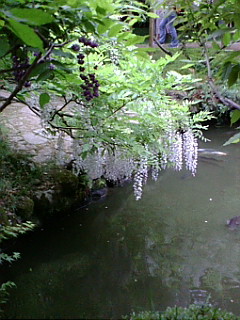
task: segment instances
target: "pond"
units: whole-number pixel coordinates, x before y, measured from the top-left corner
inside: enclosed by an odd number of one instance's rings
[[[13,289],[5,309],[7,319],[118,319],[132,311],[154,310],[163,311],[168,306],[187,306],[191,303],[203,303],[208,302],[239,315],[240,311],[240,230],[230,230],[226,225],[226,220],[240,214],[240,158],[239,145],[221,146],[233,133],[233,129],[213,128],[204,134],[211,142],[200,142],[200,148],[210,148],[227,154],[226,155],[200,154],[197,175],[193,177],[186,171],[176,172],[170,169],[162,171],[157,182],[150,180],[145,187],[142,199],[135,202],[131,185],[112,189],[104,200],[79,209],[68,216],[57,217],[55,221],[34,232],[27,234],[16,242],[13,250],[21,252],[22,258],[2,271],[3,278],[16,282],[17,288]]]

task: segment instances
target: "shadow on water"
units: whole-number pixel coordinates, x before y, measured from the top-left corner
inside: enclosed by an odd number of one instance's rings
[[[18,241],[14,250],[22,252],[22,258],[4,271],[4,278],[14,280],[18,288],[13,290],[5,309],[7,318],[30,319],[52,319],[107,318],[118,319],[123,315],[132,311],[153,310],[163,310],[168,306],[187,306],[191,303],[202,303],[209,301],[214,305],[240,315],[240,307],[238,299],[240,293],[240,230],[231,231],[226,226],[226,220],[239,214],[240,200],[239,194],[240,186],[240,154],[238,145],[221,146],[228,138],[228,129],[214,129],[205,134],[213,141],[201,144],[202,148],[209,148],[228,153],[220,158],[199,160],[198,172],[194,178],[185,171],[177,172],[170,170],[162,172],[157,182],[149,181],[144,190],[143,198],[139,201],[135,201],[131,185],[111,190],[105,199],[81,209],[66,217],[62,217],[40,230],[24,236]]]

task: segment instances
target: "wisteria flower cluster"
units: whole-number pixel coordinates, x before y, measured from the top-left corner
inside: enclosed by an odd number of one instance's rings
[[[151,168],[148,164],[148,160],[147,156],[142,156],[138,161],[128,157],[124,157],[124,151],[119,149],[113,153],[106,151],[104,153],[100,145],[98,151],[94,154],[90,154],[84,159],[81,158],[82,148],[76,139],[73,143],[74,171],[77,175],[81,172],[86,172],[91,179],[94,180],[103,177],[109,181],[121,182],[126,179],[133,179],[133,188],[135,199],[140,200],[143,192],[143,188],[147,181],[149,169],[151,169],[152,178],[156,181],[160,171],[168,167],[172,167],[177,171],[181,170],[184,163],[187,170],[190,170],[193,176],[195,176],[197,167],[198,145],[197,140],[192,130],[188,129],[184,131],[174,131],[171,125],[166,133],[164,145],[164,152],[162,151],[160,155],[155,150],[151,150],[146,146],[149,154],[151,154]]]
[[[109,51],[109,55],[112,63],[116,65],[120,64],[119,63],[119,50],[115,47],[116,45],[116,41],[111,41],[111,47]]]

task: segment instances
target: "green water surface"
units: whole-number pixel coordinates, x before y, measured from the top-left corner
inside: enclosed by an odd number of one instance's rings
[[[131,184],[111,190],[105,200],[92,204],[64,217],[60,216],[43,228],[25,236],[17,241],[13,251],[21,251],[22,259],[2,271],[3,278],[16,282],[17,288],[11,291],[10,299],[5,308],[6,318],[14,319],[117,319],[131,311],[154,310],[164,311],[167,306],[187,306],[191,303],[202,303],[209,301],[214,305],[240,315],[240,231],[230,231],[226,226],[226,220],[240,214],[240,156],[239,145],[221,146],[231,135],[234,130],[215,128],[205,134],[212,142],[200,143],[200,148],[210,148],[227,153],[227,155],[199,159],[197,175],[193,177],[186,171],[176,172],[170,169],[162,171],[157,182],[149,180],[141,200],[135,201]]]

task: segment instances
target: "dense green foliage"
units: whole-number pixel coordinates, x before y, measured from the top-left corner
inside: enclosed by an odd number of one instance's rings
[[[143,129],[147,127],[145,114],[147,114],[148,122],[154,124],[151,134],[156,135],[167,126],[168,120],[164,117],[159,116],[159,109],[171,109],[171,115],[177,122],[182,119],[184,112],[188,118],[188,107],[184,110],[175,103],[175,108],[163,92],[168,88],[175,86],[182,90],[181,83],[182,78],[175,74],[165,80],[161,75],[163,66],[170,62],[164,59],[155,63],[149,59],[147,53],[148,49],[133,47],[138,43],[143,41],[145,37],[137,36],[130,32],[133,24],[147,15],[142,4],[135,2],[113,2],[109,0],[100,2],[68,1],[36,1],[33,6],[27,1],[21,1],[18,6],[14,1],[5,1],[5,7],[2,11],[2,46],[1,59],[4,66],[4,87],[12,92],[11,96],[1,104],[0,111],[4,109],[13,98],[24,100],[26,96],[32,96],[37,93],[39,100],[38,106],[34,106],[34,111],[39,114],[43,113],[43,108],[48,115],[46,122],[53,128],[64,131],[76,138],[81,138],[84,143],[83,154],[94,152],[98,147],[105,148],[113,148],[117,145],[132,150],[140,149],[139,155],[142,151],[142,146],[148,142],[150,133]],[[131,124],[127,117],[123,117],[125,111],[131,111],[135,110],[135,116],[138,126]],[[56,96],[63,97],[63,103],[56,109],[51,109],[49,105]],[[146,101],[151,104],[162,104],[149,112],[141,106]],[[13,62],[15,82],[12,81],[11,58]],[[184,129],[177,123],[176,128]],[[142,115],[138,116],[138,110]],[[138,138],[141,131],[141,139]]]
[[[140,320],[201,320],[215,320],[219,319],[226,320],[235,320],[240,319],[231,313],[214,307],[210,305],[205,305],[201,306],[197,305],[191,305],[187,308],[177,307],[171,307],[167,308],[165,312],[147,312],[133,313],[128,317],[123,319]]]
[[[209,1],[205,0],[196,2],[179,0],[177,3],[178,8],[182,9],[183,14],[178,17],[176,24],[178,26],[179,38],[183,45],[182,50],[184,57],[184,62],[188,64],[198,77],[202,79],[199,86],[192,92],[192,98],[202,103],[198,107],[213,111],[216,116],[224,121],[230,117],[231,124],[238,123],[240,116],[239,89],[238,91],[240,71],[239,58],[240,53],[239,49],[233,50],[230,49],[232,45],[236,48],[240,38],[239,26],[240,9],[239,0],[226,1],[222,0]],[[201,56],[196,59],[196,49],[186,50],[186,44],[191,42],[199,44]],[[159,9],[158,1],[150,0],[148,2],[153,9]],[[239,142],[239,134],[237,134],[226,143],[235,143]]]
[[[162,154],[170,154],[171,148],[169,134],[183,134],[190,129],[196,137],[202,137],[201,130],[205,128],[200,123],[211,118],[207,109],[197,114],[191,107],[191,101],[181,102],[170,98],[167,91],[173,88],[180,92],[189,90],[197,80],[198,76],[169,70],[165,73],[166,66],[172,64],[180,56],[166,57],[154,61],[149,54],[156,49],[143,48],[136,46],[144,41],[146,37],[133,34],[132,29],[135,23],[155,16],[149,12],[146,5],[137,1],[109,0],[91,1],[77,0],[20,0],[2,0],[0,11],[0,87],[8,92],[8,98],[0,96],[0,113],[14,101],[25,103],[34,112],[44,120],[46,128],[54,134],[64,132],[77,141],[79,147],[77,156],[83,160],[92,155],[116,154],[118,150],[123,157],[137,162],[144,158],[148,166],[156,163],[156,159],[160,162]],[[185,14],[182,18],[181,37],[191,41],[198,41],[202,47],[208,72],[202,81],[209,80],[211,92],[222,103],[232,107],[231,101],[222,98],[222,92],[216,89],[213,77],[231,86],[237,83],[240,74],[239,53],[226,54],[223,60],[223,68],[218,68],[218,52],[233,42],[239,40],[239,0],[225,2],[220,0],[211,5],[203,0],[198,11],[194,9],[191,1],[178,1],[185,9]],[[1,199],[8,207],[14,196],[13,190],[19,187],[18,182],[23,175],[25,187],[21,190],[24,194],[31,184],[26,172],[37,175],[37,171],[21,158],[16,161],[3,146],[1,165],[5,171],[17,166],[18,176],[0,183]],[[205,43],[210,40],[213,44],[214,51],[210,57]],[[232,117],[232,123],[238,122],[240,116],[236,111]],[[15,234],[16,229],[5,227],[4,233]],[[195,64],[189,59],[188,63],[197,70],[199,61]],[[13,258],[2,255],[2,259],[8,260]],[[194,30],[190,36],[188,30]],[[4,157],[10,158],[7,163]],[[120,177],[116,174],[115,181]]]
[[[132,33],[132,26],[138,21],[154,15],[146,11],[147,7],[139,2],[117,1],[107,0],[98,2],[92,1],[48,1],[43,2],[37,1],[32,4],[25,0],[18,4],[13,1],[5,1],[1,14],[2,20],[3,50],[0,56],[4,74],[3,87],[11,93],[9,97],[2,100],[0,111],[4,110],[13,99],[27,104],[45,123],[45,127],[54,134],[63,132],[71,136],[76,142],[73,147],[74,160],[77,173],[85,171],[89,174],[87,166],[91,161],[91,157],[95,157],[93,168],[103,162],[102,168],[97,168],[90,178],[94,179],[104,177],[114,181],[131,177],[140,169],[143,158],[147,165],[154,165],[159,170],[163,152],[168,158],[171,152],[171,147],[178,135],[188,132],[199,137],[203,128],[199,123],[210,118],[209,113],[204,111],[192,116],[188,102],[173,101],[166,93],[170,88],[180,91],[186,90],[195,82],[190,75],[182,75],[176,71],[162,72],[165,66],[177,59],[178,55],[169,58],[165,57],[155,62],[148,53],[153,49],[137,47],[146,38]],[[107,161],[114,162],[111,157],[119,158],[119,153],[122,160],[132,164],[130,169],[119,173],[119,168],[113,168],[112,173],[106,173]],[[169,135],[174,136],[169,142]]]

